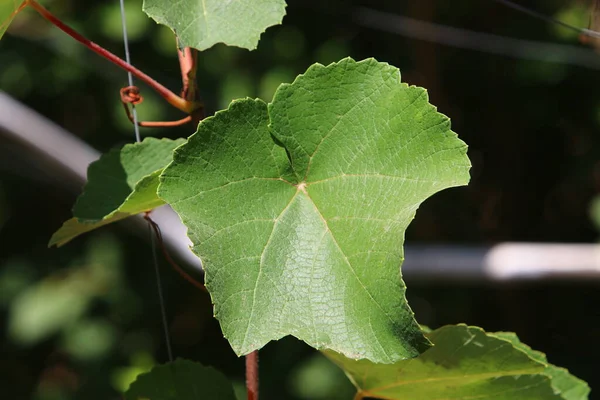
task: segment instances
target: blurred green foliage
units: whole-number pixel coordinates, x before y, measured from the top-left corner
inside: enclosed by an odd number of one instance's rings
[[[284,25],[268,29],[255,52],[218,45],[200,54],[198,76],[201,97],[209,115],[238,97],[258,96],[268,100],[279,83],[290,81],[314,62],[329,63],[350,55],[356,59],[374,57],[400,67],[405,82],[428,88],[431,102],[452,119],[453,128],[470,147],[474,178],[468,188],[443,192],[424,203],[407,233],[407,242],[488,244],[506,240],[596,242],[598,235],[589,215],[590,201],[600,189],[600,83],[597,70],[567,65],[516,59],[429,43],[361,27],[351,18],[356,6],[364,6],[446,25],[518,38],[580,46],[576,35],[489,2],[350,0],[337,4],[313,0],[290,0]],[[60,180],[48,181],[19,164],[22,155],[16,152],[0,159],[0,332],[0,389],[7,398],[40,400],[117,399],[138,374],[167,359],[147,235],[136,236],[123,224],[93,233],[58,250],[45,248],[50,236],[68,216],[76,195],[60,187]],[[514,330],[525,343],[548,354],[550,362],[563,366],[595,387],[599,346],[589,347],[600,334],[599,296],[595,281],[489,286],[474,283],[412,282],[407,275],[408,297],[419,321],[433,327],[462,321],[491,330]],[[0,44],[0,89],[17,98],[102,151],[133,140],[133,131],[122,112],[117,90],[128,83],[125,73],[90,52],[28,10],[19,15]],[[234,380],[237,396],[243,398],[243,361],[233,355],[213,318],[209,300],[162,263],[168,318],[175,354],[214,366]],[[339,370],[303,344],[288,338],[269,344],[261,353],[261,399],[351,399],[352,386]],[[181,86],[174,39],[170,31],[147,20],[136,1],[125,0],[133,63],[175,91]],[[119,55],[123,53],[118,2],[53,0],[46,3],[54,13],[92,39]],[[527,6],[587,28],[587,9],[576,2],[531,0]],[[143,120],[179,119],[183,116],[145,87],[141,87],[145,102],[137,108]],[[185,137],[194,130],[190,126],[173,129],[143,129],[143,135]]]
[[[351,386],[346,384],[346,378],[340,369],[331,368],[331,362],[320,353],[316,353],[298,365],[292,370],[288,379],[288,384],[291,388],[292,392],[301,399],[312,400],[347,400],[352,398],[355,393],[355,389]]]
[[[574,1],[566,4],[555,13],[553,17],[558,20],[577,27],[587,28],[590,20],[590,8],[587,3]],[[575,39],[578,37],[578,33],[574,31],[558,25],[553,25],[553,29],[556,36],[562,39]]]
[[[98,297],[104,297],[108,300],[118,300],[122,288],[120,257],[118,244],[102,238],[96,240],[83,261],[77,261],[73,267],[61,269],[20,291],[10,302],[8,329],[8,336],[13,342],[23,345],[33,345],[57,333],[63,334],[69,348],[75,348],[77,344],[67,341],[77,339],[77,331],[81,336],[81,330],[89,322],[82,319],[94,299]],[[92,352],[97,343],[79,343],[89,347]],[[86,352],[86,348],[80,348],[81,351]]]

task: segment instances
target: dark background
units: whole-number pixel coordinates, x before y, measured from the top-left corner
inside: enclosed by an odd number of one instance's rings
[[[503,241],[559,242],[596,242],[598,235],[589,213],[590,203],[600,188],[600,100],[599,87],[600,56],[580,42],[577,34],[511,10],[493,1],[344,1],[289,0],[283,25],[268,29],[255,52],[218,45],[199,55],[199,89],[209,115],[236,98],[250,96],[269,100],[279,83],[290,81],[314,62],[329,63],[350,55],[356,59],[371,57],[400,67],[404,82],[428,88],[431,102],[452,119],[453,129],[470,146],[469,155],[473,164],[471,185],[442,192],[424,203],[407,233],[407,244],[491,245]],[[116,399],[135,374],[167,360],[148,238],[134,234],[123,224],[103,228],[59,249],[47,249],[48,238],[69,216],[76,194],[29,171],[19,152],[11,152],[0,164],[0,392],[12,399]],[[552,363],[565,367],[597,388],[600,327],[598,280],[498,283],[414,281],[406,275],[409,299],[419,321],[432,327],[461,322],[481,326],[490,331],[511,330],[535,349],[545,352]],[[126,84],[126,74],[66,36],[28,9],[17,17],[8,35],[0,43],[0,88],[102,151],[133,141],[133,131],[122,112],[117,90]],[[242,393],[243,360],[237,359],[221,337],[206,296],[178,277],[165,263],[163,273],[174,354],[213,365],[235,380]],[[341,372],[312,349],[289,337],[261,351],[261,399],[351,399],[354,391]],[[583,66],[577,57],[563,56],[540,46],[541,58],[558,54],[558,63],[453,47],[386,32],[360,23],[360,6],[454,27],[512,38],[573,46],[589,53]],[[181,86],[173,36],[167,28],[158,26],[141,12],[141,0],[126,1],[133,64],[177,92]],[[56,0],[46,2],[51,11],[88,37],[119,55],[123,53],[118,2]],[[519,3],[585,28],[590,17],[587,1],[530,0]],[[138,108],[143,120],[177,119],[182,116],[142,86],[146,102]],[[142,130],[145,135],[181,137],[193,132],[189,127],[166,130]],[[516,54],[523,42],[510,42],[505,51]]]

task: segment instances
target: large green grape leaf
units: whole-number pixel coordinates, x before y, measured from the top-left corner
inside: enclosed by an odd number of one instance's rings
[[[367,360],[352,360],[331,351],[324,352],[328,357],[343,369],[359,391],[354,399],[372,398],[392,400],[399,399],[426,399],[431,400],[454,399],[534,400],[586,400],[588,391],[580,390],[588,385],[571,376],[568,380],[548,372],[550,368],[567,372],[554,366],[548,366],[544,357],[531,356],[532,350],[516,341],[505,339],[505,336],[485,333],[481,328],[462,325],[446,326],[427,334],[434,346],[416,358],[387,365],[373,363]]]
[[[8,27],[18,12],[20,12],[26,4],[26,0],[0,0],[0,40],[8,28]]]
[[[179,359],[169,363],[155,367],[147,373],[141,374],[131,385],[124,396],[125,400],[197,400],[202,399],[213,400],[236,400],[232,385],[222,373],[210,367],[206,367],[199,363],[186,360]]]
[[[88,170],[88,182],[85,186],[83,194],[78,198],[73,210],[74,218],[67,221],[62,226],[51,238],[49,246],[55,245],[62,246],[74,238],[84,233],[100,227],[157,207],[163,205],[164,201],[157,196],[158,178],[163,169],[172,159],[172,150],[186,141],[182,139],[175,140],[165,139],[145,138],[141,143],[128,144],[119,149],[115,149],[104,155],[97,161],[91,164]]]
[[[171,28],[178,37],[180,46],[185,47],[192,47],[202,51],[218,43],[245,48],[250,50],[255,49],[261,35],[268,27],[281,23],[285,12],[285,0],[238,0],[234,1],[212,0],[182,0],[174,2],[170,0],[144,0],[143,9],[152,19]]]
[[[404,233],[421,202],[438,190],[467,183],[469,164],[464,143],[450,130],[450,121],[429,104],[426,90],[401,83],[398,69],[371,59],[360,62],[348,58],[330,66],[314,65],[292,84],[280,86],[270,106],[259,100],[234,101],[227,110],[203,121],[188,143],[175,151],[174,160],[163,172],[158,194],[175,209],[188,229],[194,252],[204,261],[206,283],[224,334],[237,354],[246,354],[290,333],[316,348],[329,348],[351,357],[389,363],[415,356],[429,347],[407,304],[399,267],[403,260]]]

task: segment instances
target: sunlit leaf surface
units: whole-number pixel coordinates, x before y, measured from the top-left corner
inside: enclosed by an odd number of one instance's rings
[[[465,144],[450,130],[450,121],[428,103],[426,90],[401,83],[398,69],[372,59],[359,62],[347,59],[326,67],[316,64],[289,85],[281,85],[271,104],[249,99],[233,102],[229,109],[203,121],[188,143],[175,151],[174,161],[162,174],[159,195],[176,210],[187,227],[194,252],[202,258],[206,279],[224,335],[238,354],[248,353],[286,335],[294,335],[314,347],[332,349],[351,357],[389,363],[416,356],[429,347],[404,298],[405,286],[398,271],[403,259],[404,232],[422,201],[444,188],[466,184],[469,178]]]

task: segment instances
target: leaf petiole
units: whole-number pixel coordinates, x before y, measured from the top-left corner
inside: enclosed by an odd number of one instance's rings
[[[255,350],[245,356],[246,376],[247,398],[249,400],[258,400],[259,386],[259,376],[258,365],[259,361],[258,356],[258,350]]]

